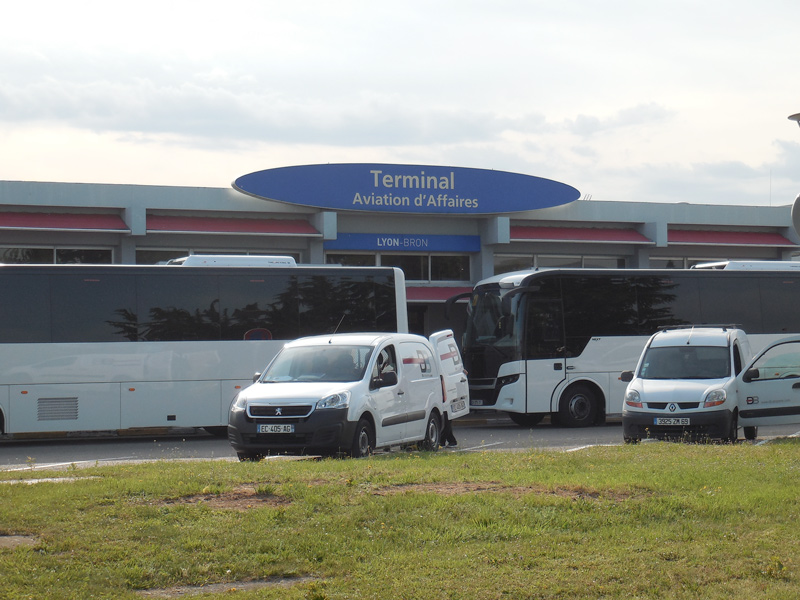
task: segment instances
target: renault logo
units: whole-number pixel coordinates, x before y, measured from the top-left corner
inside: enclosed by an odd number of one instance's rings
[[[675,412],[677,409],[677,405],[674,403],[670,403],[668,406],[668,410],[671,412]]]

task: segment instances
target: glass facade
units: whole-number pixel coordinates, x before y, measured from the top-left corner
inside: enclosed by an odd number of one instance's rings
[[[60,247],[41,248],[29,247],[2,247],[0,251],[0,263],[13,264],[113,264],[113,253],[111,249],[88,249]]]
[[[471,282],[470,255],[445,255],[433,254],[427,255],[403,253],[356,254],[336,253],[326,253],[326,260],[327,264],[338,264],[348,266],[367,266],[374,265],[379,261],[380,266],[396,267],[402,269],[407,281],[450,281]]]

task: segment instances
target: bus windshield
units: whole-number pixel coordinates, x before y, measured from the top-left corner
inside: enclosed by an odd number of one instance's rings
[[[503,301],[504,291],[497,287],[474,291],[471,300],[471,310],[466,329],[464,343],[464,348],[474,348],[478,346],[491,346],[509,358],[515,355],[518,345],[518,340],[514,316],[504,313]]]

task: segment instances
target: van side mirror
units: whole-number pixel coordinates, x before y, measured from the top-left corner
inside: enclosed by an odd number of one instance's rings
[[[634,377],[633,371],[627,370],[623,371],[620,375],[618,379],[626,383],[632,381]]]
[[[748,383],[755,379],[759,379],[760,374],[758,368],[752,368],[747,370],[744,374],[742,378],[745,383]]]
[[[253,383],[257,382],[260,377],[261,377],[262,373],[261,372],[258,372],[254,373],[252,381],[253,381]]]
[[[376,388],[390,387],[398,384],[398,377],[396,372],[392,371],[388,371],[377,378],[373,380]]]

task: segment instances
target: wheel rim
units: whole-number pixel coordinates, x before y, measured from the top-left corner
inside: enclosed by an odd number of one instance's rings
[[[591,400],[582,394],[576,394],[569,399],[568,408],[570,417],[577,421],[582,421],[588,418],[591,413],[592,407]]]
[[[366,456],[369,454],[370,446],[370,438],[369,433],[365,428],[361,428],[359,435],[358,444],[358,448],[360,456]]]
[[[439,442],[439,429],[438,424],[435,418],[431,417],[429,420],[428,425],[427,438],[432,448],[438,447]]]

